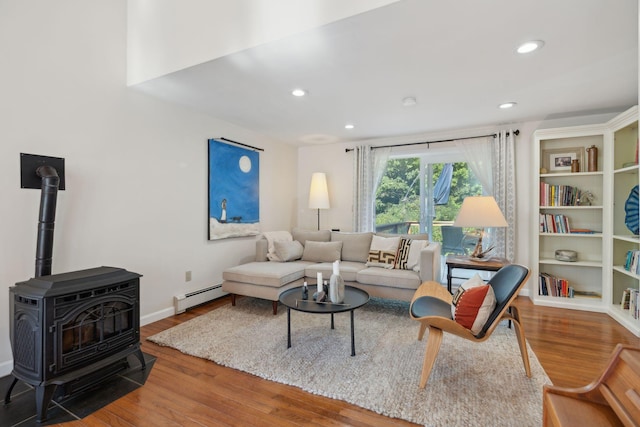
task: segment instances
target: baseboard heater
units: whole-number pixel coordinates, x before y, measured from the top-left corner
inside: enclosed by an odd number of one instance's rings
[[[199,290],[188,293],[175,296],[174,297],[175,314],[179,314],[184,312],[188,309],[207,302],[227,294],[222,291],[221,284]]]

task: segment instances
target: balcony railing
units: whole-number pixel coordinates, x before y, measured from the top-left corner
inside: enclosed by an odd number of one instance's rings
[[[453,226],[453,221],[432,221],[431,240],[441,243],[443,250],[443,255],[449,253],[460,254],[464,254],[473,250],[479,237],[472,232],[463,232],[462,229],[448,231],[446,237],[442,231],[442,227],[446,227]],[[395,234],[418,234],[420,229],[420,224],[416,221],[401,222],[386,224],[381,224],[376,226],[376,232]]]

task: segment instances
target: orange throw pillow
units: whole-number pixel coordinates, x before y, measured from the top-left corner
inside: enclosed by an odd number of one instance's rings
[[[452,305],[452,315],[455,321],[476,335],[480,332],[495,308],[496,304],[495,295],[491,286],[484,283],[477,273],[474,277],[460,286],[453,298]]]

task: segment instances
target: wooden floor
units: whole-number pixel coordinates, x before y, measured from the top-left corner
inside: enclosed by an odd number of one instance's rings
[[[147,382],[144,386],[80,421],[64,424],[72,427],[93,426],[338,426],[413,426],[414,424],[382,416],[346,403],[306,393],[298,389],[265,380],[147,342],[144,338],[231,302],[227,296],[206,305],[195,308],[184,314],[162,320],[142,328],[143,351],[156,356],[157,360]],[[608,316],[603,314],[534,306],[529,299],[521,297],[517,300],[527,339],[545,370],[554,384],[564,386],[582,386],[593,380],[604,367],[614,347],[618,342],[640,346],[640,339],[631,334]]]

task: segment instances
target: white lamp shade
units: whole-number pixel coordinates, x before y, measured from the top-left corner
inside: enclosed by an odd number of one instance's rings
[[[326,178],[326,174],[324,173],[317,172],[312,174],[309,196],[309,209],[329,209],[330,207],[328,190]]]
[[[464,198],[461,208],[452,226],[461,227],[477,228],[500,227],[507,227],[508,224],[495,200],[492,196],[472,196]]]

